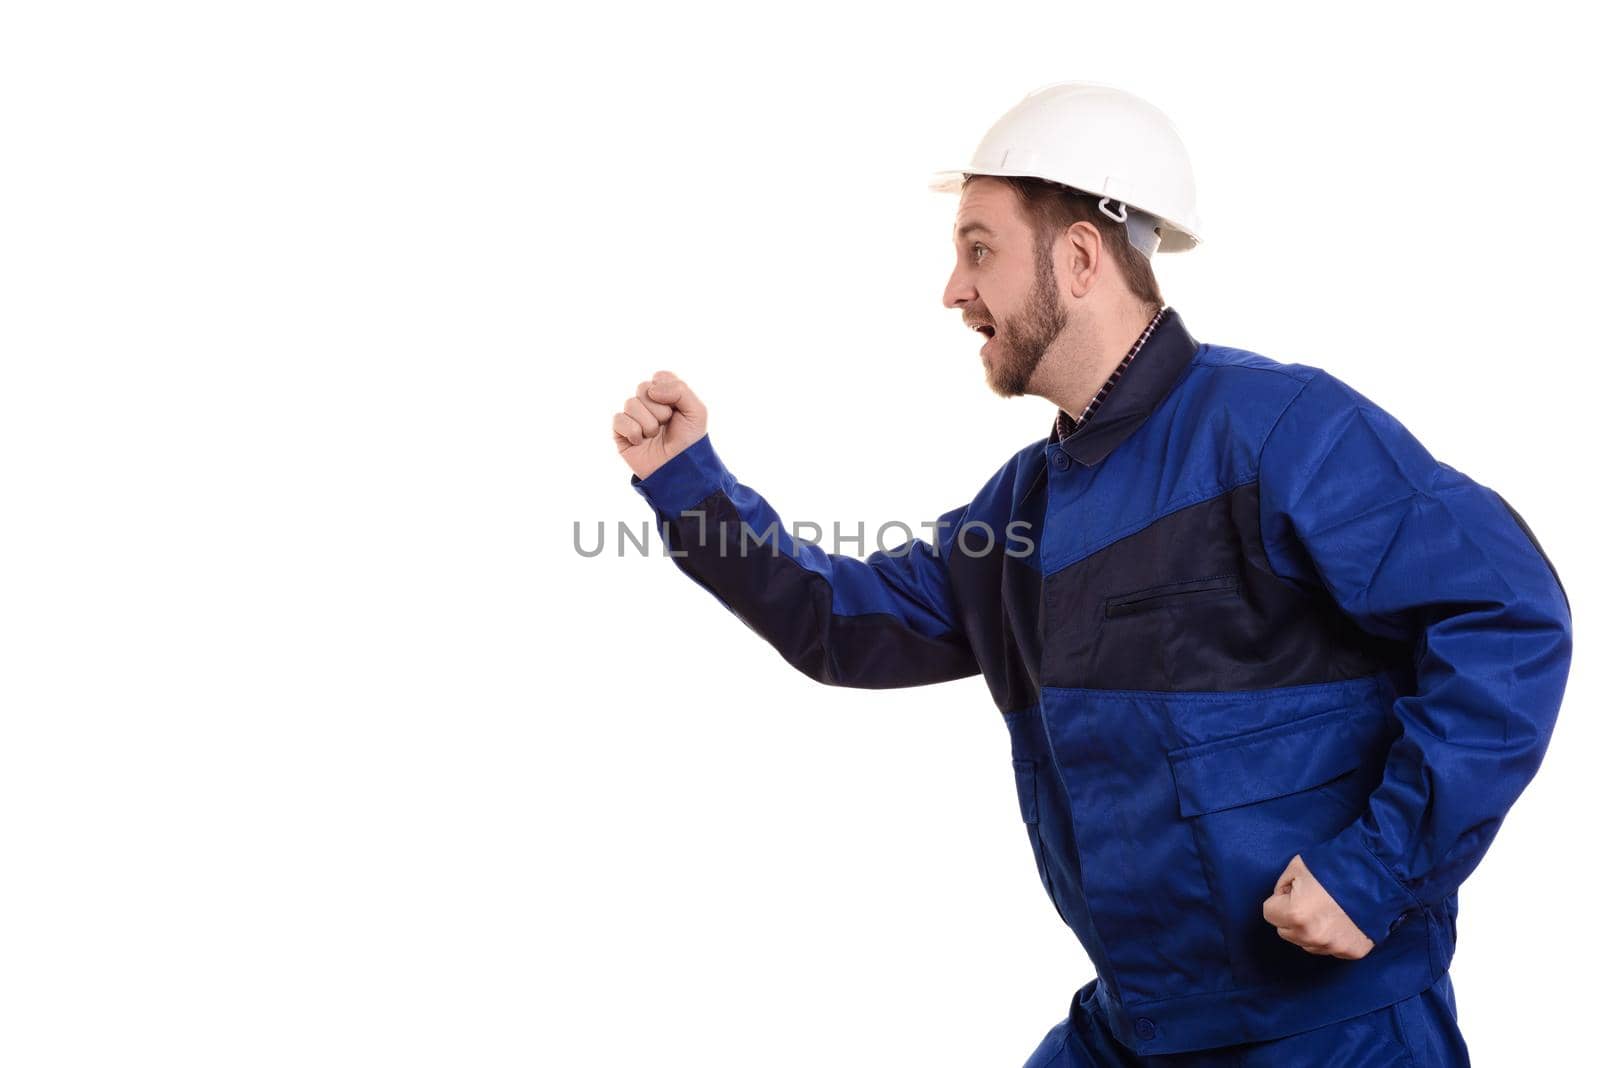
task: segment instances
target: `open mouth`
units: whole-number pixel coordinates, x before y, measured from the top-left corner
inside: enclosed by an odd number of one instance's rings
[[[980,346],[979,352],[980,356],[986,359],[988,350],[994,339],[996,331],[994,326],[987,324],[974,324],[973,328],[985,339],[984,343]]]

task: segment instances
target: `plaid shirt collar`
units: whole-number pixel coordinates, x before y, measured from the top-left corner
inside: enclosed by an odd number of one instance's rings
[[[1063,410],[1059,410],[1055,421],[1052,440],[1058,443],[1063,442],[1084,425],[1099,408],[1122,376],[1129,365],[1162,320],[1169,307],[1163,305],[1149,322],[1139,337],[1078,418],[1074,419]]]

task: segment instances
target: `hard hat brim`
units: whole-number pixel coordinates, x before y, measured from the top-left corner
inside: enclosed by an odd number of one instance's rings
[[[966,174],[999,177],[1039,177],[1032,174],[990,169],[986,170],[965,167],[960,169],[935,171],[928,181],[929,190],[936,193],[959,193]],[[1157,220],[1156,230],[1161,239],[1156,251],[1160,253],[1182,252],[1196,247],[1200,242],[1198,236],[1176,226],[1160,216],[1154,216]]]

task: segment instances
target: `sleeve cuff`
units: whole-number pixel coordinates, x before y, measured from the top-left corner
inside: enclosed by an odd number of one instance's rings
[[[698,504],[718,491],[731,492],[735,482],[715,451],[707,433],[681,452],[667,461],[644,479],[631,475],[631,484],[658,512],[674,517]]]
[[[1376,944],[1380,944],[1411,910],[1420,907],[1420,903],[1363,841],[1358,822],[1333,838],[1301,853],[1303,863],[1355,924]]]

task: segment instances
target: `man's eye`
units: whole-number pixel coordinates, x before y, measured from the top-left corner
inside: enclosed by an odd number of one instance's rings
[[[980,260],[979,253],[980,250],[985,252],[989,251],[986,247],[978,243],[974,243],[971,247],[972,257],[974,261]]]

